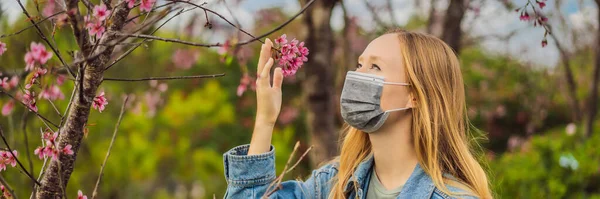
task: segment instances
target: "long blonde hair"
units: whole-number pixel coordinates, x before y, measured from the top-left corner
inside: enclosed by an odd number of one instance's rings
[[[474,157],[472,153],[468,137],[470,124],[466,115],[465,92],[459,62],[455,53],[449,46],[439,39],[429,35],[399,30],[386,31],[386,34],[396,34],[398,37],[409,83],[411,84],[410,91],[417,101],[416,108],[412,110],[412,140],[420,166],[431,178],[437,188],[450,195],[455,195],[446,187],[446,183],[456,185],[481,198],[492,198],[486,174],[484,170]],[[355,169],[371,152],[371,145],[367,134],[351,127],[347,127],[343,139],[339,161],[338,173],[330,194],[331,198],[346,198],[344,191],[344,185],[348,183]],[[455,177],[454,181],[444,178],[443,174],[449,174]]]

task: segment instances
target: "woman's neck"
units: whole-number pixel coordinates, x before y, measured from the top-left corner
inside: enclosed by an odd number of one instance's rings
[[[409,115],[382,127],[382,129],[369,134],[371,144],[374,157],[375,170],[379,179],[386,189],[392,189],[402,185],[406,182],[412,173],[418,161],[416,155],[411,139],[411,133],[412,119],[410,115]]]

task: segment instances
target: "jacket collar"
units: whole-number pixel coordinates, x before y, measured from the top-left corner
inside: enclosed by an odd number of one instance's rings
[[[403,187],[401,192],[397,198],[430,198],[435,188],[435,186],[432,180],[428,174],[421,168],[420,164],[416,164],[416,165],[411,175]],[[347,193],[354,190],[354,182],[356,182],[359,190],[365,188],[368,183],[368,179],[370,176],[374,160],[373,154],[370,154],[359,164],[357,168],[353,173],[350,180],[346,183],[345,187],[344,192]]]

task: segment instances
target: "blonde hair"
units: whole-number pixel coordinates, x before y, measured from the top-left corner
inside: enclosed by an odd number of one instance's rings
[[[492,198],[486,174],[471,152],[468,138],[470,124],[466,115],[465,92],[459,62],[455,53],[449,46],[439,39],[429,35],[399,30],[386,31],[386,34],[397,34],[409,83],[411,84],[410,91],[417,102],[416,108],[412,110],[412,140],[420,166],[431,178],[437,188],[446,194],[453,195],[458,194],[450,192],[446,185],[458,186],[473,195],[483,198]],[[338,172],[329,198],[346,198],[344,191],[344,185],[348,183],[355,169],[371,152],[371,145],[367,134],[351,127],[346,127],[343,139],[339,161]],[[444,178],[444,174],[451,174],[455,179]]]

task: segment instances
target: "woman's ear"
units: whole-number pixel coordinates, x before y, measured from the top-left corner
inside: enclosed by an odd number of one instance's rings
[[[417,100],[416,99],[412,93],[409,93],[409,100],[408,100],[406,105],[405,106],[405,107],[410,108],[416,108],[417,104]]]

